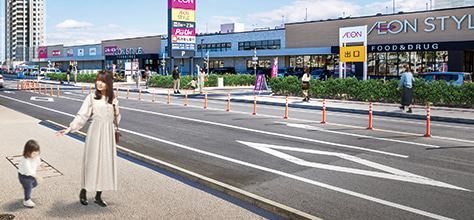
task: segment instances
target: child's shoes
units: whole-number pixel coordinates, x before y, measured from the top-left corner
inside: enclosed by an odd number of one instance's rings
[[[30,199],[26,201],[23,201],[23,204],[25,207],[32,208],[35,206],[35,203]]]

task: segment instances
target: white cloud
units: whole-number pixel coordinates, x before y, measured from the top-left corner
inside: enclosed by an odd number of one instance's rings
[[[69,19],[68,19],[63,22],[56,25],[56,28],[70,29],[73,28],[83,28],[91,27],[95,26],[91,23],[85,22],[81,22]]]

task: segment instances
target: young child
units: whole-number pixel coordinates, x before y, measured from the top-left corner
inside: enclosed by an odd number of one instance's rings
[[[39,156],[40,150],[39,144],[34,140],[29,140],[25,145],[23,153],[23,157],[21,160],[19,167],[19,180],[24,190],[24,198],[23,205],[30,208],[34,208],[35,204],[30,198],[33,187],[34,189],[38,184],[38,182],[41,183],[43,182],[43,178],[37,175],[36,171],[39,165],[45,170],[47,169],[41,164],[41,160]]]
[[[187,85],[191,84],[191,89],[193,90],[193,94],[195,94],[196,84],[197,84],[196,77],[193,77],[193,78]]]

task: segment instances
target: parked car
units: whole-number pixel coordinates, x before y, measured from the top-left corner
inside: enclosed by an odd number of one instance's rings
[[[48,68],[46,67],[41,67],[39,72],[40,76],[45,76],[46,72]]]
[[[458,85],[462,85],[466,82],[472,82],[472,75],[471,73],[459,72],[429,72],[427,73],[423,73],[420,77],[424,79],[429,82],[435,81],[438,80],[443,80],[447,82],[449,84]]]
[[[278,69],[278,74],[277,72],[278,77],[286,76],[295,72],[294,68],[292,67],[281,67],[279,68]]]
[[[4,80],[2,75],[0,73],[0,88],[3,88],[4,86]]]
[[[325,69],[314,69],[310,74],[312,78],[321,80],[325,80],[327,76],[328,79],[333,73],[334,75],[334,71]]]
[[[228,73],[231,74],[235,74],[235,68],[233,67],[226,67],[224,68],[216,68],[211,70],[210,74],[215,74],[220,75]]]
[[[248,69],[250,70],[242,71],[241,70],[240,74],[249,75],[254,75],[255,73],[256,72],[252,69]]]
[[[33,76],[38,76],[39,74],[39,69],[38,68],[35,68],[31,69],[30,75]]]

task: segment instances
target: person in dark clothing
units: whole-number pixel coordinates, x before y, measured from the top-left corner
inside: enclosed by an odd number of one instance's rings
[[[174,94],[182,94],[179,92],[180,82],[180,71],[178,70],[178,66],[176,65],[173,67],[175,68],[172,73],[172,75],[174,82]]]
[[[398,91],[402,85],[403,86],[401,104],[400,109],[405,110],[406,107],[408,107],[408,111],[405,112],[410,113],[412,113],[412,110],[410,106],[412,103],[412,89],[414,81],[412,70],[410,69],[408,64],[403,65],[403,70],[400,82],[397,88]]]

